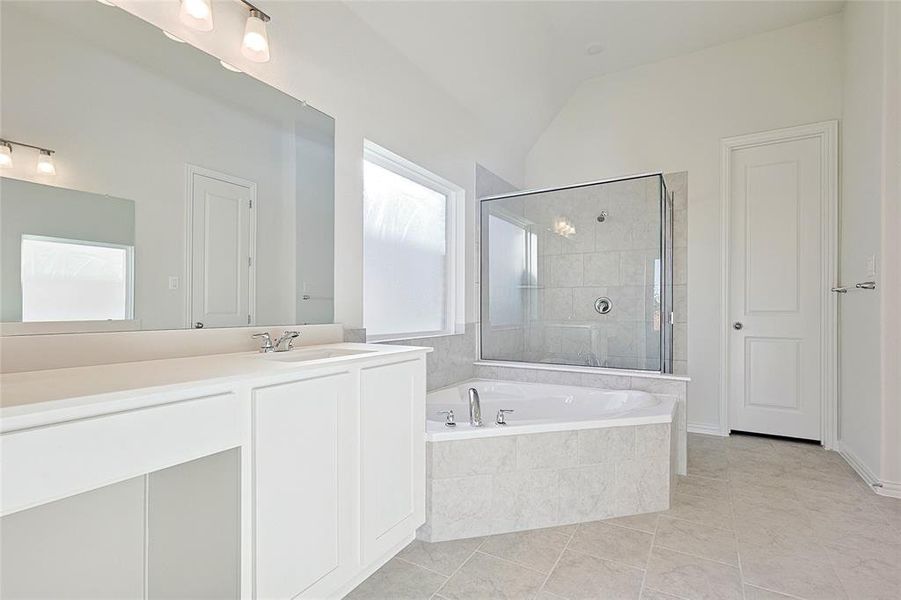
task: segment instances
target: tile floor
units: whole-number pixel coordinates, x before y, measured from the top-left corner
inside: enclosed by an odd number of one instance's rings
[[[348,599],[431,599],[442,600],[499,598],[548,600],[593,598],[658,600],[675,599],[736,599],[753,600],[901,599],[901,501],[874,495],[838,455],[813,446],[746,436],[723,438],[689,435],[689,475],[678,480],[670,511],[548,529],[431,544],[415,541],[348,595]]]

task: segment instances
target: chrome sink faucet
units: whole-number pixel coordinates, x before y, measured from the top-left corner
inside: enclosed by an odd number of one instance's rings
[[[478,391],[473,387],[468,390],[469,400],[469,409],[470,425],[474,427],[480,427],[483,425],[482,421],[480,399]]]
[[[283,335],[278,338],[273,342],[271,335],[267,332],[253,334],[252,338],[261,339],[260,352],[262,353],[283,352],[293,350],[293,341],[301,335],[299,331],[285,331]]]

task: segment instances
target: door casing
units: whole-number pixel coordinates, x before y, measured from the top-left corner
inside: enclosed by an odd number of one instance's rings
[[[725,138],[721,141],[721,341],[719,427],[721,435],[728,436],[730,431],[729,410],[730,368],[729,338],[731,330],[730,299],[731,229],[731,161],[733,151],[748,148],[804,139],[818,139],[821,147],[821,188],[824,192],[821,201],[821,246],[824,250],[820,271],[820,285],[823,303],[820,327],[823,346],[820,371],[824,379],[821,396],[821,443],[827,449],[836,448],[838,435],[837,368],[837,304],[835,296],[830,290],[837,282],[838,209],[838,120],[834,120]]]
[[[255,182],[210,169],[187,163],[186,167],[185,210],[185,260],[183,285],[185,290],[185,328],[194,329],[193,312],[193,206],[194,184],[195,174],[249,188],[252,205],[250,216],[249,246],[251,259],[248,282],[248,307],[251,326],[256,324],[256,272],[257,268],[256,251],[256,239],[257,221],[256,217],[257,201],[257,186]]]

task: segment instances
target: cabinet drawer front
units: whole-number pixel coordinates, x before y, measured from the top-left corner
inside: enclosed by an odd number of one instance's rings
[[[170,404],[0,435],[0,468],[3,474],[0,513],[4,515],[188,461],[242,445],[240,402],[235,394],[226,393]]]
[[[293,598],[339,570],[340,564],[340,495],[343,490],[340,479],[342,447],[351,419],[345,418],[352,380],[348,372],[267,387],[254,390],[254,460],[256,532],[256,598]]]
[[[364,564],[374,560],[412,534],[424,519],[424,470],[425,384],[423,359],[389,365],[361,369],[361,441],[360,452],[362,483],[361,543]]]

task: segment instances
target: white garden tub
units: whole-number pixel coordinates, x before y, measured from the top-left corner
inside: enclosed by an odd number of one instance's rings
[[[434,391],[427,395],[427,441],[442,441],[521,434],[650,424],[671,422],[674,405],[672,400],[658,398],[646,392],[634,390],[607,390],[572,386],[488,380],[470,380],[454,386]],[[483,427],[472,427],[469,423],[468,391],[474,387],[480,396]],[[505,415],[506,425],[495,424],[500,409],[515,411]],[[454,412],[455,427],[447,427],[445,411]]]

